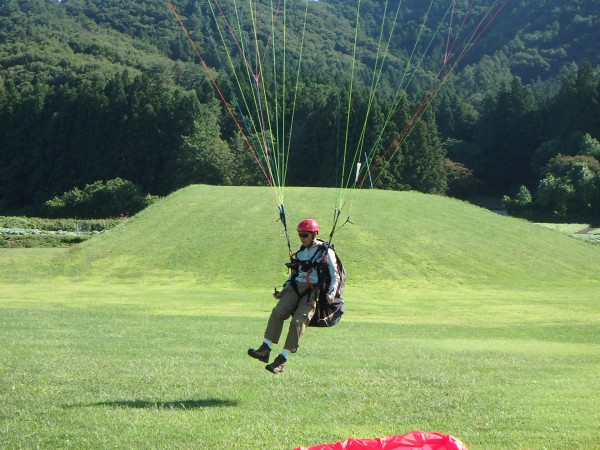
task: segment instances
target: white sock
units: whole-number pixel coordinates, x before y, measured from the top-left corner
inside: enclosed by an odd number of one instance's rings
[[[265,338],[263,342],[270,348],[271,348],[272,344],[273,343],[269,340]]]
[[[289,350],[285,349],[283,349],[281,353],[282,356],[287,360],[289,356]]]

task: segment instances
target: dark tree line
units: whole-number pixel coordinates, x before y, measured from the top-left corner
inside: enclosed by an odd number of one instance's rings
[[[254,184],[266,182],[252,156],[217,100],[199,101],[197,91],[168,87],[159,76],[138,75],[132,78],[125,70],[104,81],[100,78],[88,81],[52,85],[36,82],[26,91],[17,92],[11,79],[0,84],[0,209],[4,212],[39,207],[49,200],[70,190],[97,182],[118,178],[132,182],[145,193],[162,196],[190,183],[231,184]],[[289,167],[288,185],[336,186],[336,172],[341,164],[336,133],[341,113],[336,106],[341,94],[337,86],[321,86],[314,96],[314,87],[308,88],[297,106],[298,125]],[[423,190],[427,192],[444,192],[443,154],[433,116],[429,115],[421,121],[404,144],[393,164],[394,174],[382,182],[381,187]],[[385,105],[381,105],[382,111],[376,115],[366,139],[373,141],[385,115]],[[366,110],[367,94],[355,96],[354,108]],[[307,161],[316,162],[318,170],[306,170]]]
[[[131,182],[144,194],[164,195],[190,183],[229,184],[260,184],[266,182],[250,152],[219,102],[201,89],[184,90],[165,83],[162,76],[130,75],[127,69],[106,80],[100,77],[50,84],[37,81],[18,91],[10,78],[0,83],[0,212],[43,211],[46,202],[73,189],[117,178]],[[520,195],[520,205],[527,189],[533,203],[523,210],[558,216],[597,215],[598,170],[595,163],[600,156],[600,116],[599,79],[588,64],[573,75],[564,79],[561,89],[553,96],[538,94],[515,78],[485,100],[478,118],[460,112],[468,108],[458,100],[448,106],[448,98],[440,98],[434,108],[439,111],[437,124],[433,107],[416,123],[379,180],[377,187],[391,189],[411,189],[432,193],[446,193],[467,199],[471,194]],[[296,111],[297,121],[289,164],[288,185],[334,186],[339,183],[342,161],[339,131],[345,112],[339,108],[343,87],[331,85],[303,86]],[[364,148],[376,147],[376,154],[383,155],[388,144],[393,143],[416,107],[406,99],[395,107],[392,122],[378,145],[377,139],[392,106],[384,98],[371,105]],[[357,91],[353,97],[352,114],[361,119],[365,115],[369,93]],[[350,149],[354,148],[361,127],[356,126],[350,137]],[[455,113],[452,125],[445,109]],[[353,152],[348,153],[346,164],[352,163]],[[438,128],[455,134],[439,135]],[[306,170],[314,161],[316,170]]]
[[[168,191],[170,181],[165,169],[172,158],[168,149],[181,142],[183,135],[190,134],[199,103],[194,95],[178,91],[168,92],[160,81],[143,75],[130,79],[126,71],[103,83],[98,80],[52,86],[38,82],[32,85],[29,93],[19,93],[12,89],[10,80],[4,83],[4,90],[0,89],[1,152],[0,157],[0,204],[9,209],[38,204],[72,188],[99,180],[107,180],[118,177],[134,182],[146,192],[160,194]]]
[[[0,5],[0,214],[25,212],[41,213],[51,205],[63,207],[83,198],[104,198],[102,190],[128,192],[139,205],[146,194],[163,195],[190,183],[254,185],[266,182],[230,117],[226,113],[188,43],[163,2],[64,0],[7,0]],[[560,39],[565,30],[580,43],[594,42],[596,13],[591,1],[579,0],[566,4],[552,0],[552,11],[542,11],[530,0],[507,10],[490,31],[495,38],[475,48],[465,62],[469,63],[441,92],[399,146],[394,158],[380,165],[385,168],[376,187],[388,189],[412,189],[467,198],[473,194],[508,195],[507,207],[522,214],[597,215],[596,201],[599,124],[598,76],[591,65],[564,67],[572,48]],[[382,10],[377,2],[364,1],[356,82],[349,113],[344,106],[348,93],[343,81],[352,47],[354,11],[344,2],[331,0],[321,3],[310,23],[319,30],[319,40],[307,39],[301,78],[287,184],[333,186],[339,183],[342,164],[351,165],[353,152],[362,138],[366,150],[374,149],[374,161],[388,153],[427,90],[431,72],[443,56],[444,42],[432,49],[421,67],[422,85],[416,82],[396,106],[388,96],[402,76],[406,52],[418,33],[423,4],[415,0],[412,8],[403,9],[394,45],[398,45],[382,77],[383,88],[370,107],[367,89]],[[227,91],[226,71],[220,67],[207,30],[215,24],[202,15],[202,1],[178,0],[176,4],[220,83]],[[301,21],[289,29],[289,61],[298,61]],[[343,161],[343,118],[350,115],[349,155]],[[555,72],[562,66],[565,73],[543,82],[533,80],[534,74]],[[444,11],[444,2],[433,1],[432,18]],[[361,138],[361,121],[369,109],[367,133]],[[537,19],[521,28],[519,21],[524,17]],[[316,169],[306,171],[306,161],[316,162]],[[391,125],[378,135],[390,113]],[[505,47],[493,47],[495,42],[509,42]],[[524,83],[512,73],[523,75]]]
[[[489,194],[506,195],[505,203],[510,212],[530,217],[579,218],[600,217],[600,171],[598,167],[600,159],[600,78],[589,64],[585,64],[575,73],[566,77],[557,93],[549,96],[537,93],[529,87],[523,86],[518,78],[514,78],[511,83],[503,86],[497,94],[488,98],[484,103],[480,117],[463,136],[463,140],[453,142],[449,151],[450,157],[470,168],[476,177],[480,179],[482,191]]]

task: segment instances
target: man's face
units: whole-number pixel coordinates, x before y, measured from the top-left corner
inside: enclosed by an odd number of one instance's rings
[[[307,232],[302,232],[302,231],[297,233],[301,241],[302,245],[307,246],[311,244],[314,239],[314,237],[315,233]]]

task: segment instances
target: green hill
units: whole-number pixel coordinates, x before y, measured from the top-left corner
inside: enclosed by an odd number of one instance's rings
[[[270,188],[194,186],[175,192],[119,226],[70,249],[0,249],[0,312],[3,344],[0,348],[0,417],[5,418],[0,433],[3,448],[186,448],[287,449],[357,437],[381,437],[417,429],[451,433],[473,449],[561,448],[597,448],[600,437],[599,327],[600,248],[539,226],[444,197],[408,192],[359,190],[351,193],[351,222],[336,232],[335,243],[348,269],[347,311],[341,324],[331,329],[310,329],[282,375],[275,378],[245,354],[247,348],[260,342],[266,319],[274,303],[268,292],[283,280],[287,250]],[[307,216],[315,216],[327,230],[337,190],[296,187],[285,192],[290,225]],[[291,403],[295,414],[292,428],[288,419]]]
[[[512,287],[593,286],[600,284],[600,252],[598,248],[531,223],[499,215],[467,203],[443,197],[410,192],[375,191],[361,190],[350,193],[350,222],[336,231],[334,242],[348,270],[351,288],[383,289],[419,286]],[[1,281],[55,277],[65,277],[102,282],[197,282],[205,285],[259,287],[280,284],[286,275],[287,246],[270,188],[190,186],[165,198],[118,227],[66,251],[47,251],[20,249],[0,250]],[[286,205],[293,249],[298,245],[294,231],[296,222],[307,216],[314,216],[327,235],[338,190],[313,188],[289,188],[286,192]]]

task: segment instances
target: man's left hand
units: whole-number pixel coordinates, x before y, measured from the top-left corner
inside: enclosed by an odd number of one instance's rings
[[[326,299],[329,305],[333,304],[335,299],[335,295],[332,293],[328,293],[330,294],[326,294]]]

